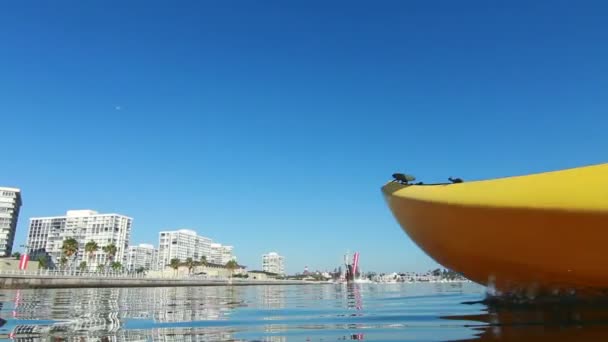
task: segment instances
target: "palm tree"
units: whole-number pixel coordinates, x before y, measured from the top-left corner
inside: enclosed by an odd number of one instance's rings
[[[67,238],[69,239],[64,240],[61,248],[62,252],[67,259],[68,260],[70,259],[77,254],[78,250],[78,242],[76,239],[72,238]]]
[[[79,269],[82,273],[83,272],[85,271],[87,267],[87,262],[85,261],[81,261],[79,265]]]
[[[188,273],[191,274],[193,269],[195,265],[193,258],[189,257],[188,257],[185,262],[187,267],[188,267]]]
[[[238,264],[235,260],[231,260],[227,262],[225,266],[229,271],[230,273],[230,281],[232,281],[233,274],[234,270],[238,268],[239,265]]]
[[[96,251],[98,251],[99,247],[97,243],[95,241],[91,240],[85,244],[85,252],[88,253],[89,261],[93,258]]]
[[[106,252],[107,257],[106,258],[106,264],[108,261],[112,262],[117,252],[117,248],[116,245],[112,244],[111,244],[104,246],[102,249],[105,254]]]
[[[67,264],[68,260],[66,256],[64,255],[62,256],[61,257],[59,261],[60,265],[60,266],[63,270],[64,269],[66,264]]]
[[[177,274],[177,270],[178,270],[180,264],[180,260],[176,258],[172,258],[170,262],[170,267],[174,269],[175,273],[175,275]]]
[[[119,262],[112,262],[111,267],[113,271],[120,271],[122,268],[122,264]]]

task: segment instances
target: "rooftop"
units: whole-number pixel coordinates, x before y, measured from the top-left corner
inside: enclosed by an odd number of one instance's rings
[[[68,210],[65,215],[50,216],[38,217],[31,217],[30,220],[49,219],[64,219],[70,217],[78,217],[99,216],[118,216],[127,218],[132,220],[132,218],[125,215],[114,213],[103,213],[101,214],[94,210],[86,209],[80,210]]]
[[[139,245],[135,246],[129,246],[132,247],[137,247],[150,249],[154,249],[154,246],[152,244],[140,243]]]
[[[99,213],[96,211],[88,209],[84,209],[82,210],[68,210],[66,214],[66,216],[71,217],[90,216],[94,215],[98,215]]]

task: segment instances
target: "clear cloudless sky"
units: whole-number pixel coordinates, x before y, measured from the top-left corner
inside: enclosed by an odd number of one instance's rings
[[[285,256],[289,273],[310,269],[334,269],[345,251],[360,251],[363,270],[390,271],[424,270],[437,266],[401,230],[384,203],[379,189],[394,171],[411,173],[424,181],[443,181],[451,175],[470,180],[532,173],[608,161],[608,4],[604,1],[261,1],[93,1],[3,2],[0,6],[0,185],[22,188],[23,203],[15,246],[25,243],[29,217],[61,215],[67,210],[87,208],[133,216],[132,243],[158,243],[158,231],[188,227],[219,242],[233,245],[241,263],[259,269],[263,252],[276,251]]]

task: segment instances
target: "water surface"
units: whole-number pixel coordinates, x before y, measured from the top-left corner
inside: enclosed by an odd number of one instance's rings
[[[337,341],[354,340],[377,341],[423,341],[516,339],[521,340],[553,340],[602,339],[608,332],[608,312],[603,305],[568,305],[554,304],[550,306],[528,305],[488,305],[482,302],[485,296],[484,288],[471,283],[429,283],[425,284],[389,284],[250,286],[96,289],[72,289],[0,290],[0,337],[26,341],[50,340],[147,341]]]

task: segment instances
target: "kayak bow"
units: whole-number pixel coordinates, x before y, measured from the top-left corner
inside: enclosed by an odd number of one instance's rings
[[[426,185],[413,185],[389,182],[382,189],[390,209],[403,229],[417,245],[442,265],[463,274],[470,279],[481,284],[493,286],[502,291],[525,290],[608,289],[608,163],[559,171],[508,178],[452,184]]]

